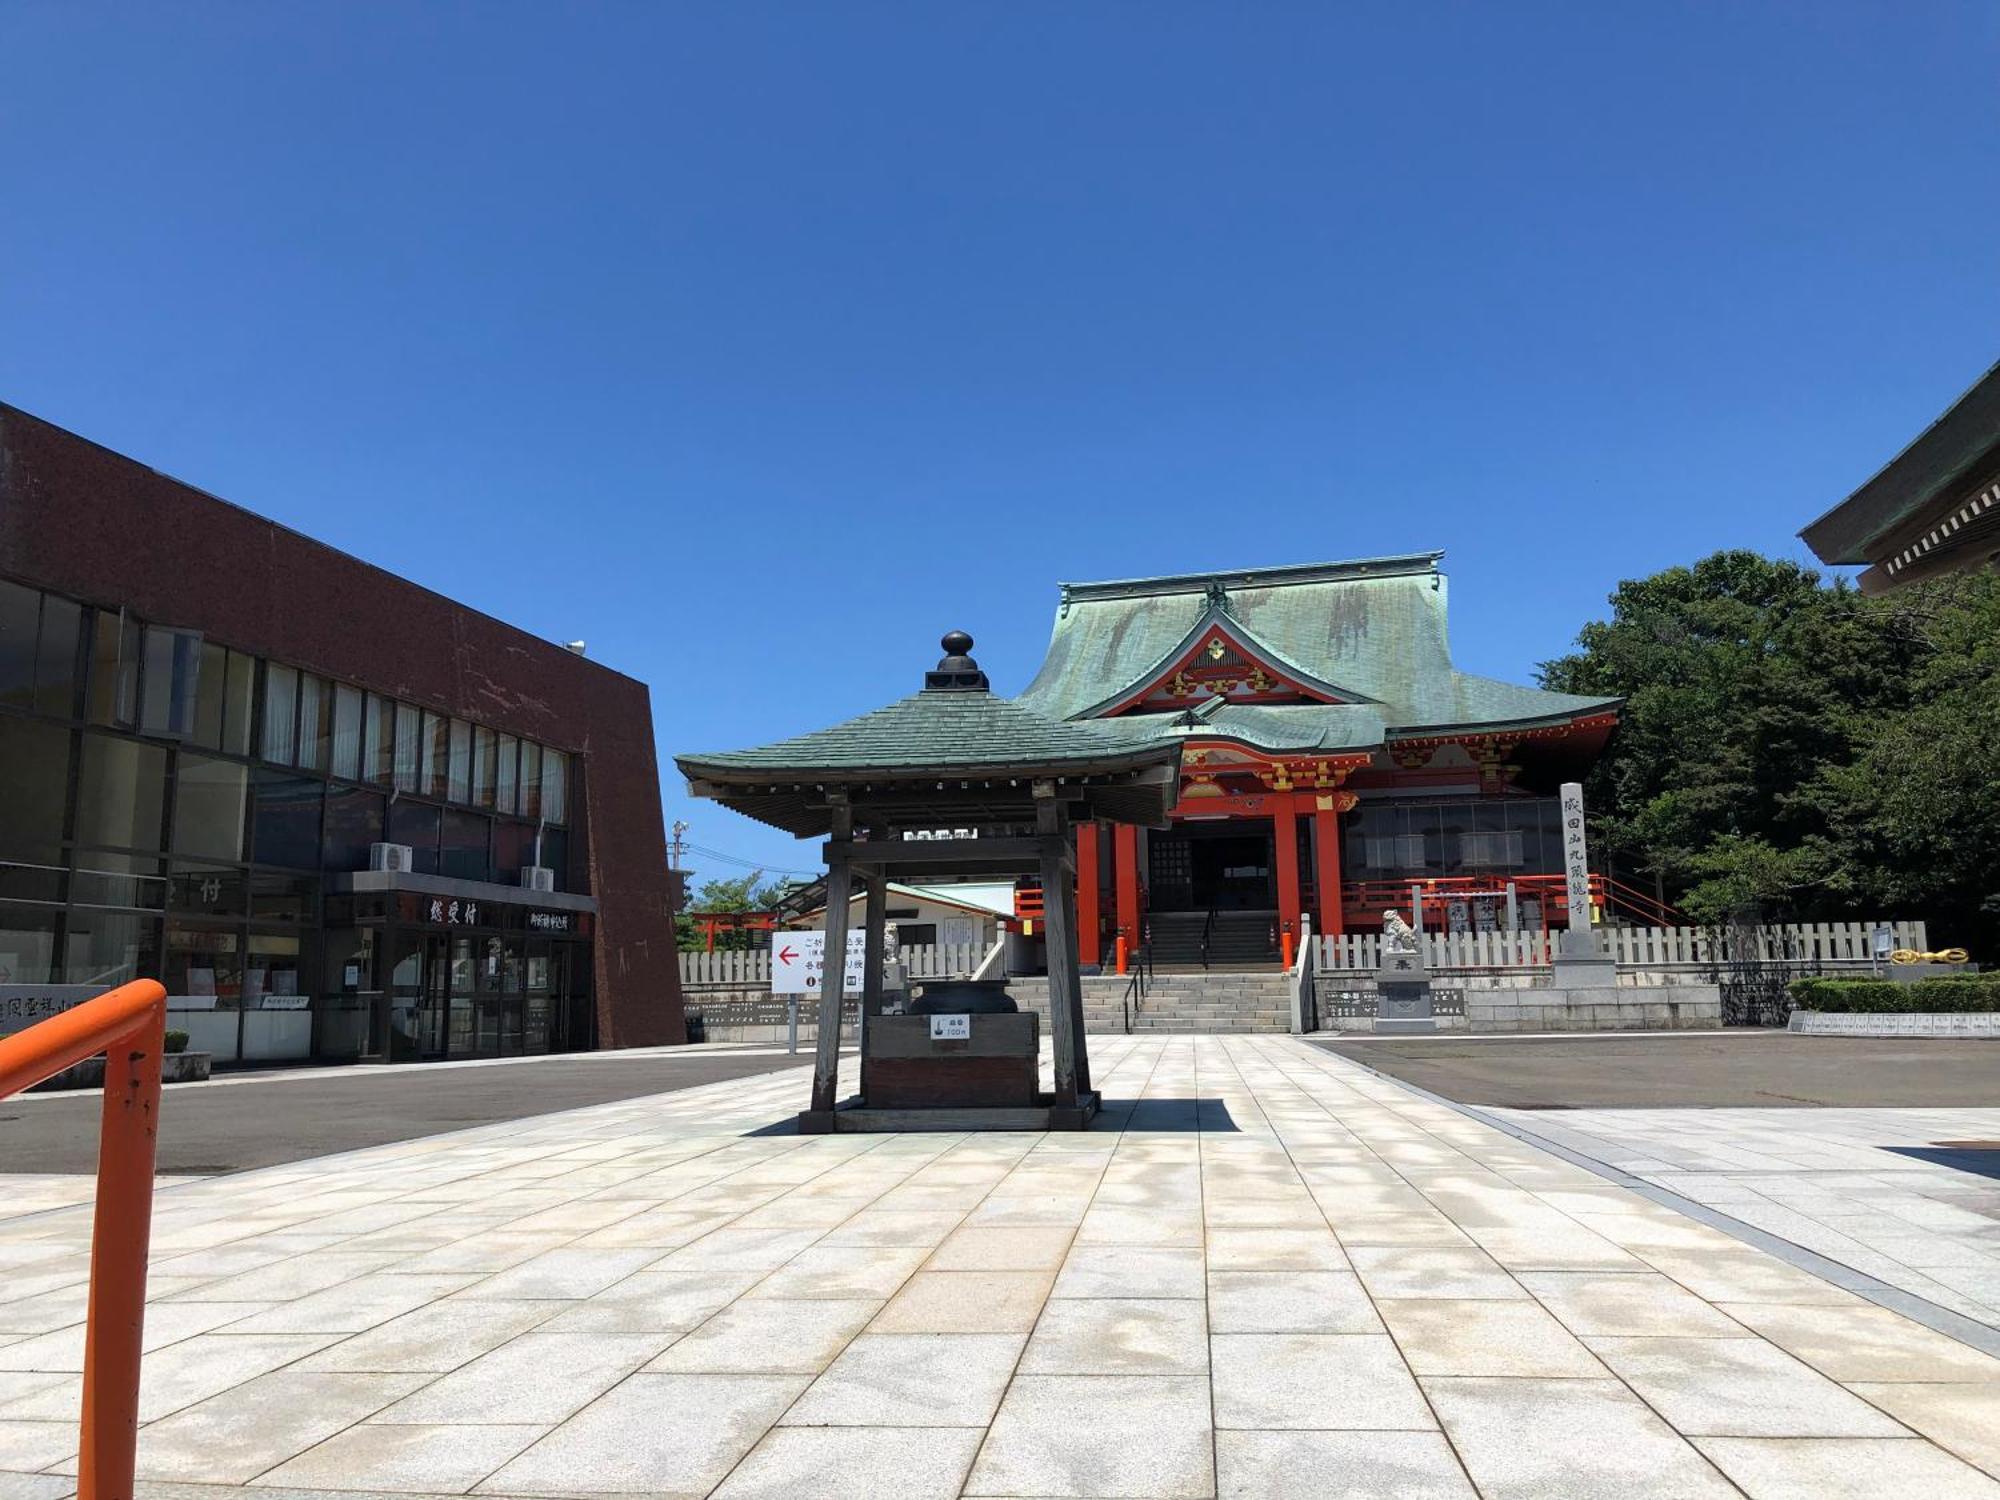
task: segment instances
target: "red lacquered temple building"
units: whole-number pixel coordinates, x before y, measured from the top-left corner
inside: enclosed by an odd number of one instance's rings
[[[1158,961],[1258,962],[1289,955],[1306,913],[1318,934],[1378,930],[1385,907],[1410,908],[1412,886],[1421,886],[1428,928],[1469,931],[1553,925],[1565,919],[1557,787],[1586,773],[1617,722],[1619,700],[1561,694],[1470,675],[1451,663],[1440,551],[1405,556],[1063,586],[1048,656],[1018,702],[1056,720],[1119,720],[1134,736],[1184,735],[1180,795],[1168,830],[1084,825],[1077,830],[1078,922],[1082,963],[1112,965],[1117,946],[1147,944]]]

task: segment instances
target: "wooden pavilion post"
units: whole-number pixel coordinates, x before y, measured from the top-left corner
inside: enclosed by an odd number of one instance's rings
[[[1060,958],[1066,967],[1072,999],[1072,1028],[1077,1085],[1080,1095],[1093,1092],[1087,1049],[1087,1039],[1080,970],[1080,956],[1077,943],[1073,940],[1062,948]],[[1078,932],[1076,885],[1072,880],[1063,886],[1063,903],[1066,926],[1072,935]],[[1051,945],[1055,935],[1051,932]],[[1056,957],[1052,947],[1052,959]]]
[[[1051,782],[1035,782],[1040,877],[1044,891],[1051,1031],[1054,1059],[1053,1103],[1057,1108],[1074,1110],[1078,1103],[1077,1048],[1076,1024],[1079,1008],[1075,932],[1070,903],[1064,896],[1071,873],[1069,843],[1062,826],[1062,810]]]
[[[1139,886],[1137,870],[1137,828],[1129,824],[1119,823],[1114,825],[1113,833],[1117,927],[1124,938],[1128,952],[1136,950],[1143,941],[1139,912]]]
[[[858,1009],[857,1040],[860,1074],[860,1094],[865,1104],[868,1093],[867,1038],[871,1018],[881,1014],[884,989],[884,964],[886,953],[886,912],[887,878],[879,867],[870,867],[863,872],[864,892],[864,970],[862,994]]]
[[[836,1107],[840,1012],[844,995],[845,952],[851,890],[852,811],[844,795],[836,794],[832,811],[832,837],[828,844],[825,933],[812,1100],[812,1112],[831,1115]]]
[[[1344,912],[1341,889],[1341,853],[1339,845],[1339,796],[1353,797],[1351,793],[1319,798],[1320,804],[1313,813],[1313,834],[1316,874],[1315,878],[1319,899],[1319,931],[1326,936],[1340,936],[1344,931]]]

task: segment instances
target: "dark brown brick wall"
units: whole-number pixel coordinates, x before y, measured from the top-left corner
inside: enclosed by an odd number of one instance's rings
[[[339,678],[581,754],[581,852],[600,911],[596,938],[599,1035],[611,1047],[685,1041],[649,692],[645,685],[157,472],[14,408],[0,404],[0,572],[98,605],[127,607],[147,620],[197,629],[221,643]]]

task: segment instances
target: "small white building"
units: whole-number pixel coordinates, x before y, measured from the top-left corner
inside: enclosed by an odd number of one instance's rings
[[[1014,886],[1009,882],[969,883],[924,887],[888,882],[886,918],[895,927],[899,944],[906,947],[931,946],[990,948],[1014,915]],[[798,930],[824,928],[824,906],[784,919],[784,928]],[[865,892],[857,890],[850,902],[850,926],[863,927]]]

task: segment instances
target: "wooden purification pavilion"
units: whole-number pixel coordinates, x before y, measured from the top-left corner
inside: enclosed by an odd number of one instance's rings
[[[918,693],[870,713],[803,736],[748,750],[677,757],[693,792],[802,838],[825,836],[827,926],[812,1096],[799,1124],[807,1132],[919,1129],[1081,1129],[1095,1113],[1081,1002],[1072,828],[1102,824],[1165,827],[1180,791],[1181,743],[1114,722],[1067,722],[993,694],[963,632],[951,632],[941,641],[946,654]],[[886,896],[890,880],[932,881],[942,876],[995,876],[1038,879],[1046,899],[1053,1088],[1030,1107],[872,1107],[867,1027],[882,1014]],[[859,1010],[863,1044],[860,1092],[843,1102],[836,1089],[846,930],[853,883],[865,890],[865,975]]]

